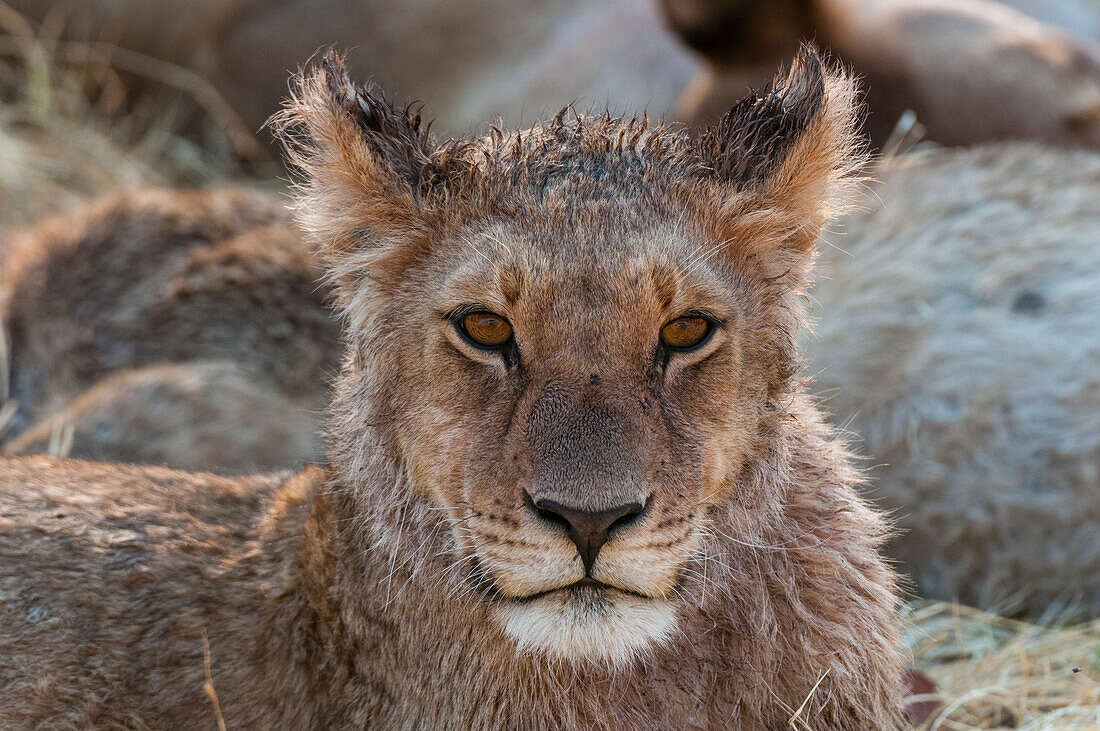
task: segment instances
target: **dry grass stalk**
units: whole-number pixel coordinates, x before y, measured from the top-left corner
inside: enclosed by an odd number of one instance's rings
[[[211,659],[208,634],[204,626],[202,630],[202,634],[204,657],[204,671],[205,679],[203,687],[213,707],[219,731],[227,731],[227,727],[220,707],[220,703],[215,689],[213,683]]]
[[[66,422],[58,419],[54,424],[50,437],[47,452],[50,455],[60,457],[67,457],[71,452],[74,441],[75,433],[75,426],[71,423]]]
[[[14,416],[18,407],[17,403],[10,398],[10,351],[8,347],[6,334],[2,320],[0,320],[0,434],[2,434],[6,425]]]
[[[917,667],[936,682],[943,707],[920,727],[929,731],[952,731],[956,729],[1022,728],[1027,729],[1100,729],[1100,620],[1064,627],[1047,627],[1009,619],[960,605],[935,602],[917,602],[905,612],[911,625],[906,639]]]
[[[802,729],[804,731],[811,731],[811,728],[802,717],[807,706],[813,698],[821,684],[829,674],[828,669],[819,678],[796,711],[792,714],[788,720],[788,725],[792,728]]]
[[[102,43],[84,44],[57,41],[55,27],[34,28],[22,15],[0,0],[0,131],[0,157],[7,163],[0,168],[0,230],[27,224],[118,188],[163,184],[197,184],[217,182],[242,175],[241,159],[265,155],[260,143],[207,81],[186,70]],[[131,93],[124,74],[152,79],[165,93],[140,96]],[[196,115],[204,121],[201,143],[185,131],[196,129]]]

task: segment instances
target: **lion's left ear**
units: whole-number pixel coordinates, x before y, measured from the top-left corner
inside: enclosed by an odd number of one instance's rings
[[[388,104],[377,88],[358,87],[349,78],[341,57],[330,49],[318,64],[294,78],[295,90],[285,109],[271,120],[276,135],[283,145],[290,163],[301,175],[297,199],[297,219],[335,274],[345,270],[357,260],[371,259],[416,237],[424,223],[422,194],[435,175],[435,144],[417,114]]]
[[[858,174],[866,162],[866,146],[858,130],[857,88],[852,78],[841,69],[827,66],[813,46],[803,45],[787,73],[777,76],[763,93],[746,96],[722,120],[699,136],[696,149],[709,178],[717,177],[724,193],[717,217],[717,234],[742,256],[756,256],[769,249],[782,248],[789,253],[809,253],[827,222],[850,206],[861,179]]]

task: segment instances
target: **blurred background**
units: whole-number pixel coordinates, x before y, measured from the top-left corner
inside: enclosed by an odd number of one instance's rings
[[[569,102],[699,124],[719,117],[749,86],[764,84],[802,40],[814,39],[865,77],[870,115],[867,129],[880,147],[896,132],[953,146],[1016,137],[1095,148],[1100,145],[1100,5],[1094,0],[942,0],[464,0],[6,0],[0,3],[0,36],[3,166],[0,226],[8,227],[71,204],[73,194],[98,194],[112,186],[142,182],[199,183],[244,175],[269,181],[277,157],[262,126],[287,94],[287,78],[326,44],[350,51],[349,62],[363,80],[371,78],[397,99],[424,102],[442,138],[477,130],[500,117],[509,126],[544,118]]]
[[[935,683],[926,725],[941,728],[1100,728],[1100,0],[127,0],[0,0],[0,406],[0,450],[8,454],[47,452],[230,472],[290,467],[324,456],[319,431],[326,384],[340,358],[337,328],[315,283],[319,272],[282,208],[287,174],[264,124],[288,94],[287,78],[326,46],[347,50],[354,78],[374,81],[399,102],[422,104],[438,138],[486,133],[490,123],[529,125],[567,105],[661,118],[695,130],[713,122],[750,89],[762,86],[810,39],[862,77],[874,179],[857,212],[824,236],[814,292],[815,328],[803,341],[814,390],[864,458],[870,499],[891,512],[900,530],[888,550],[911,584],[908,639],[917,666]],[[140,311],[150,316],[128,331],[104,326]],[[235,189],[229,211],[207,188]],[[172,246],[144,233],[171,231]],[[158,296],[174,287],[170,313]],[[154,336],[173,347],[142,348]],[[267,212],[249,220],[235,209]]]

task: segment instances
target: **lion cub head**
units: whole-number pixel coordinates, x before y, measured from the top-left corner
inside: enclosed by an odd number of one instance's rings
[[[852,83],[807,48],[770,88],[745,98],[715,128],[696,134],[635,119],[561,111],[552,121],[521,131],[439,144],[411,111],[394,108],[374,91],[351,84],[340,60],[330,55],[306,77],[277,125],[293,162],[304,173],[298,204],[300,222],[326,257],[347,331],[348,350],[334,408],[333,463],[343,482],[362,492],[365,507],[405,531],[409,504],[444,529],[449,566],[521,648],[560,659],[623,662],[671,637],[687,607],[707,537],[763,521],[778,507],[741,478],[768,448],[798,364],[791,339],[801,319],[801,296],[815,240],[846,195],[859,159],[853,125]],[[713,524],[709,509],[737,502],[742,526]],[[378,471],[386,473],[389,493],[378,487]]]

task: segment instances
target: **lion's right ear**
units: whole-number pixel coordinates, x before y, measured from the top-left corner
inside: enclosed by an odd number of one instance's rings
[[[433,176],[432,154],[435,146],[418,114],[391,106],[376,88],[359,88],[349,79],[342,57],[329,50],[319,64],[295,77],[296,88],[284,109],[270,122],[291,163],[301,175],[297,197],[297,218],[307,236],[320,251],[337,280],[350,273],[355,260],[366,260],[418,237],[423,228],[421,193]],[[368,261],[360,261],[361,267],[369,266]]]
[[[720,221],[716,235],[743,259],[769,260],[776,271],[807,268],[812,260],[810,255],[824,227],[858,199],[866,157],[864,140],[858,131],[859,111],[856,84],[850,73],[833,63],[824,61],[812,45],[802,45],[788,72],[779,74],[761,94],[751,93],[736,104],[722,120],[705,131],[696,140],[701,169],[726,188],[724,202],[716,217]]]

